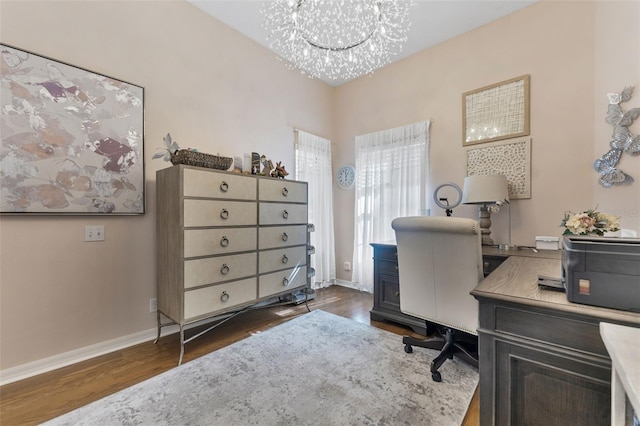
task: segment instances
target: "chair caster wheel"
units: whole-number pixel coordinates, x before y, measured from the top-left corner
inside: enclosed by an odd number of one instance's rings
[[[433,381],[437,382],[441,382],[442,380],[440,372],[437,371],[432,373],[432,377]]]
[[[407,343],[404,347],[404,351],[409,354],[413,352],[412,346],[408,344]]]

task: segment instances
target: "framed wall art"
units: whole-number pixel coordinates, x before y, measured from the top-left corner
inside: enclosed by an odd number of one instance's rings
[[[490,146],[486,146],[468,149],[466,153],[466,176],[477,175],[503,174],[507,177],[509,196],[510,199],[526,199],[531,198],[531,187],[530,183],[531,179],[531,140],[529,138],[519,141],[499,142]]]
[[[1,135],[0,156],[0,214],[145,214],[144,139],[144,91],[142,87],[14,47],[0,43],[0,131]]]
[[[530,75],[525,75],[464,93],[462,97],[463,113],[463,145],[470,145],[530,135]]]

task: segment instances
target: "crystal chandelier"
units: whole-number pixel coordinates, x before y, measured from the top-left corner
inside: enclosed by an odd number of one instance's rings
[[[264,18],[264,27],[269,33],[269,46],[288,62],[291,68],[297,68],[311,77],[348,80],[362,75],[369,74],[390,62],[392,56],[400,52],[410,26],[407,15],[413,1],[407,0],[278,0],[270,2],[266,2],[261,10]]]

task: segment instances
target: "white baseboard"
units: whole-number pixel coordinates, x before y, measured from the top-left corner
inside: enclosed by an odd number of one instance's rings
[[[118,350],[149,341],[155,339],[157,334],[157,328],[152,328],[147,330],[96,344],[67,352],[39,360],[0,371],[0,386],[18,381],[83,361]],[[180,331],[177,325],[163,327],[162,334],[164,336]]]
[[[338,285],[345,287],[354,289],[365,292],[372,293],[373,291],[372,289],[370,290],[362,288],[358,282],[349,281],[338,279],[336,279],[335,284]]]
[[[157,328],[154,328],[132,334],[67,352],[0,371],[0,386],[28,378],[64,367],[102,355],[152,340],[154,340],[157,334]],[[162,336],[179,332],[179,328],[176,324],[162,327]],[[335,284],[359,290],[358,283],[342,280],[336,280]],[[206,320],[188,325],[184,329],[188,329],[208,322],[215,321],[217,318],[211,318]]]

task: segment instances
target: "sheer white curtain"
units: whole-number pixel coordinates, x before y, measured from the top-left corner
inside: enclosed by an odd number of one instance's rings
[[[361,290],[373,292],[373,253],[370,243],[394,240],[395,236],[390,222],[397,217],[422,215],[426,214],[427,198],[427,189],[429,185],[429,136],[430,120],[401,127],[356,137],[355,142],[356,172],[357,173],[355,199],[353,272],[352,280]]]
[[[334,283],[336,278],[335,263],[335,252],[333,210],[331,150],[331,141],[303,131],[297,130],[295,140],[295,179],[308,182],[308,198],[309,220],[315,227],[315,232],[311,233],[311,243],[315,248],[315,254],[311,256],[311,267],[315,268],[315,276],[312,280],[313,288],[325,287]]]

